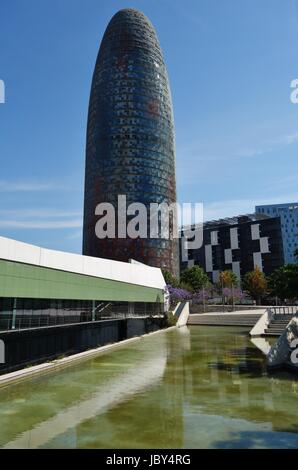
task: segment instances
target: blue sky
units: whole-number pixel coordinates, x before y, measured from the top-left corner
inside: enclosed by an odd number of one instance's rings
[[[298,106],[290,102],[290,82],[298,76],[297,46],[298,42],[298,0],[143,0],[126,1],[116,0],[2,0],[0,7],[0,77],[6,84],[6,103],[0,107],[0,234],[50,248],[81,252],[86,121],[91,80],[100,41],[109,20],[116,11],[125,7],[133,7],[141,10],[150,18],[157,31],[168,69],[173,97],[176,129],[178,195],[180,202],[204,202],[206,219],[252,212],[255,204],[298,201]]]

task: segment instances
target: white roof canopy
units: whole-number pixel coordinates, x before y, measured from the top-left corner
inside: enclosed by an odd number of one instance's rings
[[[100,258],[89,257],[76,254],[45,249],[32,245],[6,238],[0,236],[0,259],[64,271],[117,281],[143,286],[160,289],[164,289],[166,283],[160,269],[137,263],[128,263]]]

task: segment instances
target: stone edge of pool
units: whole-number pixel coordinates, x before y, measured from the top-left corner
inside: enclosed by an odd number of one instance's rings
[[[115,343],[103,346],[59,359],[43,363],[38,365],[23,369],[0,376],[0,389],[20,382],[29,379],[70,366],[80,362],[84,360],[88,360],[101,354],[126,345],[146,338],[156,334],[172,330],[177,329],[177,326],[172,326],[167,328],[162,329],[139,336],[131,338]]]

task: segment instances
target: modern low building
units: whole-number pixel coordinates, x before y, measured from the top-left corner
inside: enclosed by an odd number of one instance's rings
[[[256,214],[252,214],[218,220],[205,223],[203,227],[203,243],[200,248],[193,250],[187,250],[182,239],[180,252],[181,270],[196,265],[200,265],[210,277],[211,282],[218,282],[220,272],[226,270],[232,270],[236,275],[239,280],[248,272],[258,267],[267,275],[271,274],[273,271],[284,264],[281,228],[279,217],[273,218],[264,215]]]
[[[255,211],[259,214],[263,214],[267,215],[271,217],[280,217],[281,221],[281,225],[283,242],[284,254],[284,258],[285,264],[289,264],[298,262],[294,253],[298,246],[298,202],[294,203],[290,203],[269,205],[264,205],[256,206]]]
[[[83,244],[83,254],[90,256],[117,260],[126,262],[131,258],[149,265],[166,269],[177,276],[179,271],[179,243],[177,238],[150,238],[149,233],[150,218],[148,213],[148,224],[147,237],[128,238],[126,231],[120,236],[118,229],[118,196],[125,196],[127,204],[142,203],[148,211],[151,203],[159,204],[164,203],[171,204],[176,202],[175,147],[173,110],[168,75],[161,48],[154,27],[146,16],[137,10],[128,8],[120,11],[113,16],[104,34],[95,67],[92,83],[89,108],[86,153],[85,192]],[[103,238],[97,236],[95,228],[101,214],[96,214],[95,209],[101,203],[107,203],[113,206],[116,214],[116,236]],[[170,218],[170,232],[172,231],[175,218]],[[127,224],[132,217],[127,215]]]
[[[0,237],[0,331],[4,331],[36,328],[95,321],[120,317],[154,315],[164,312],[164,294],[165,282],[160,269],[136,263],[126,263],[49,250],[30,245],[6,238]]]

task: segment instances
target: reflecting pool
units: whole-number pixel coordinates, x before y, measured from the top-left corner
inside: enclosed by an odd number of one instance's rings
[[[192,326],[153,335],[82,363],[48,375],[0,390],[0,447],[5,448],[270,448],[298,448],[298,377],[288,372],[268,374],[265,365],[265,356],[250,340],[247,329],[224,327]]]

